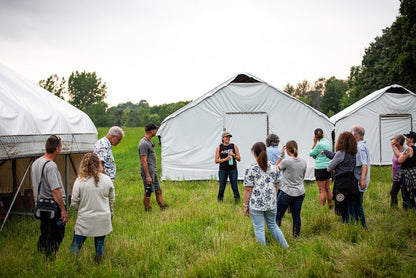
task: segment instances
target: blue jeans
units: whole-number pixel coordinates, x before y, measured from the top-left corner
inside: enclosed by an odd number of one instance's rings
[[[81,248],[87,237],[85,236],[78,235],[74,234],[73,240],[71,245],[70,254],[79,254]],[[99,237],[94,237],[96,255],[102,257],[104,256],[104,244],[105,236],[101,236]]]
[[[363,227],[367,227],[366,223],[365,214],[363,208],[363,196],[364,192],[360,192],[360,205],[359,209],[358,216],[361,220],[361,223]]]
[[[292,215],[293,224],[293,228],[298,227],[300,231],[301,223],[301,219],[300,215],[303,201],[305,196],[305,194],[303,194],[299,196],[293,197],[289,195],[282,191],[280,191],[280,192],[277,199],[277,210],[276,221],[278,226],[282,225],[281,224],[281,220],[289,206],[290,206],[290,210]]]
[[[232,189],[234,193],[234,198],[239,200],[240,196],[237,183],[238,176],[238,172],[236,167],[235,169],[229,170],[224,170],[220,169],[218,173],[219,177],[219,185],[218,200],[223,200],[225,188],[226,188],[227,178],[229,177]]]
[[[281,245],[284,250],[289,247],[287,243],[283,234],[280,229],[276,224],[275,217],[276,219],[276,209],[268,211],[261,211],[250,208],[249,209],[253,224],[254,231],[256,239],[259,242],[264,246],[266,246],[265,232],[264,223],[265,221],[269,230],[272,234],[275,240]]]
[[[348,197],[348,210],[346,216],[342,216],[342,221],[343,223],[347,223],[351,220],[359,221],[358,220],[359,216],[363,222],[363,216],[364,218],[364,222],[365,224],[365,219],[364,212],[362,209],[362,199],[363,193],[360,192],[360,197],[354,198],[351,196]],[[361,217],[361,209],[363,214]]]

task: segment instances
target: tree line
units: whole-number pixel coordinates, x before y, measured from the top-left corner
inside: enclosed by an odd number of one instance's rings
[[[288,93],[306,103],[330,117],[374,91],[390,85],[397,84],[404,86],[411,91],[416,92],[416,0],[401,0],[400,14],[392,25],[382,31],[382,35],[377,37],[365,51],[361,65],[350,67],[350,74],[346,81],[335,77],[327,78],[323,77],[311,82],[304,80],[295,86],[287,83],[283,90]],[[108,126],[115,125],[131,127],[142,126],[149,122],[153,122],[158,125],[162,122],[164,118],[191,101],[182,101],[174,103],[150,106],[145,99],[136,104],[129,102],[110,107],[105,101],[107,93],[107,85],[93,72],[80,72],[76,71],[69,76],[68,80],[55,74],[43,80],[39,81],[39,85],[63,99],[68,98],[68,102],[88,114],[96,126]]]

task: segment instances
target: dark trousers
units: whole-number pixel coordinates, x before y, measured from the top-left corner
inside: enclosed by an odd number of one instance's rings
[[[397,197],[400,190],[401,186],[400,182],[396,181],[393,181],[390,193],[391,197],[391,207],[398,206],[398,199]]]
[[[291,196],[280,190],[277,200],[277,206],[276,223],[280,228],[282,218],[289,207],[292,215],[293,227],[293,233],[294,237],[299,236],[301,225],[301,211],[302,205],[305,195],[305,194],[298,196]]]
[[[64,237],[65,229],[65,224],[61,227],[56,226],[58,220],[44,219],[40,219],[41,223],[40,228],[41,234],[37,243],[38,247],[38,251],[44,252],[48,256],[55,255],[58,250],[61,243]]]
[[[219,185],[218,200],[222,201],[224,196],[224,192],[226,187],[227,179],[229,178],[234,195],[235,200],[240,198],[237,181],[238,179],[238,172],[236,167],[235,169],[229,170],[224,170],[220,169],[219,172]]]

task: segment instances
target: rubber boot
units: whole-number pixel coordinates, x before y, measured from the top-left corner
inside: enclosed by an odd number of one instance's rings
[[[301,227],[297,225],[294,225],[293,228],[293,236],[296,238],[300,236],[300,231]]]

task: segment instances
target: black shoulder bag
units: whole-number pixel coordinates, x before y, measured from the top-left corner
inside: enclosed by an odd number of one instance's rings
[[[42,168],[42,172],[39,184],[38,185],[38,196],[36,201],[36,205],[34,211],[35,218],[40,219],[57,219],[59,214],[58,208],[57,204],[54,199],[44,198],[39,199],[40,189],[42,183],[43,173],[45,166],[50,161],[46,161]]]

